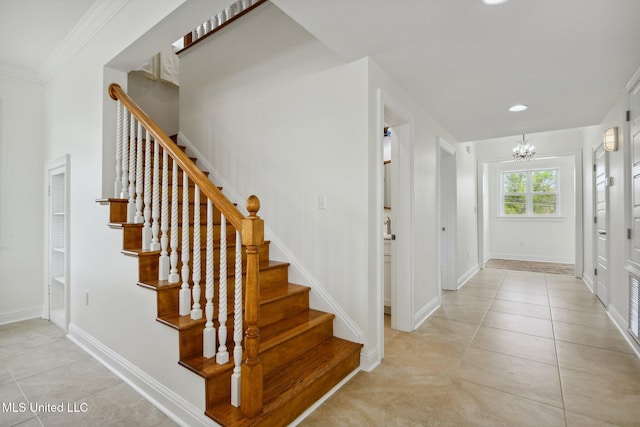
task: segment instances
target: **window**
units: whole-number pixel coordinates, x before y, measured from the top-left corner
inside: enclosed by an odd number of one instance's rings
[[[554,216],[558,215],[558,169],[544,169],[540,170],[516,171],[502,172],[502,195],[501,212],[502,216]]]

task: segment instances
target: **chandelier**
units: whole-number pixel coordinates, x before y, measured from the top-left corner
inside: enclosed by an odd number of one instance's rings
[[[513,157],[515,161],[524,160],[531,160],[534,156],[536,152],[535,150],[535,146],[530,145],[525,139],[525,135],[523,133],[522,137],[522,141],[518,142],[517,146],[513,148]]]

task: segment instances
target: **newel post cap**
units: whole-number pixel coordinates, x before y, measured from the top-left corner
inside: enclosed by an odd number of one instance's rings
[[[242,234],[243,244],[250,246],[251,245],[260,245],[264,243],[264,221],[256,214],[260,208],[260,201],[255,195],[251,195],[247,200],[246,208],[250,215],[244,219],[242,225]]]

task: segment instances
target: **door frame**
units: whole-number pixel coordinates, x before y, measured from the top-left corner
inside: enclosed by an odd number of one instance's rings
[[[439,282],[440,289],[455,290],[458,288],[457,283],[455,263],[456,255],[456,240],[457,226],[456,222],[457,214],[457,172],[455,168],[448,170],[443,169],[443,159],[447,157],[452,157],[454,167],[456,160],[456,150],[447,141],[438,136],[437,161],[437,199],[440,205],[437,213],[438,217],[437,225],[438,247],[438,265],[440,269]],[[449,229],[447,242],[443,242],[443,226]],[[442,207],[446,205],[448,214],[446,219],[442,217]],[[443,243],[446,243],[446,249],[443,254]],[[442,282],[444,277],[445,283]]]
[[[379,227],[374,227],[377,231],[375,239],[377,258],[377,277],[374,290],[377,309],[373,317],[378,330],[379,354],[381,360],[384,356],[384,252],[383,219],[384,188],[383,135],[385,123],[392,127],[398,136],[397,156],[393,157],[391,185],[398,206],[392,206],[394,222],[391,232],[398,237],[394,242],[393,254],[395,266],[394,271],[394,286],[391,291],[392,328],[404,331],[414,330],[414,239],[414,175],[413,171],[414,137],[414,118],[404,107],[379,88],[377,92],[377,111],[375,159],[376,169],[376,196],[377,200],[374,218]]]
[[[592,215],[594,219],[592,223],[593,253],[593,266],[596,271],[598,267],[598,225],[595,220],[597,217],[597,186],[596,163],[596,150],[603,148],[605,165],[605,208],[607,212],[605,226],[607,238],[606,247],[607,271],[606,270],[607,282],[605,301],[598,295],[598,278],[603,272],[599,271],[596,275],[594,270],[592,293],[602,302],[606,309],[608,305],[610,294],[610,285],[609,262],[610,252],[609,248],[610,244],[609,238],[610,226],[610,205],[609,186],[607,182],[609,178],[609,153],[603,147],[602,142],[593,147],[591,155],[592,171]]]

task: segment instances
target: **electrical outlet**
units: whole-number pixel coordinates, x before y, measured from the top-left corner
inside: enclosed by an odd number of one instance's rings
[[[520,241],[520,246],[524,246],[524,242],[522,241]]]

